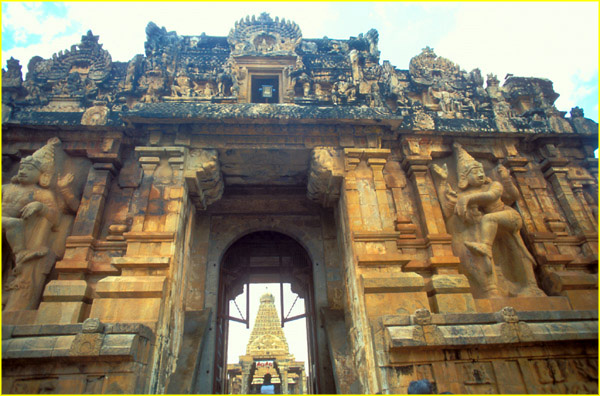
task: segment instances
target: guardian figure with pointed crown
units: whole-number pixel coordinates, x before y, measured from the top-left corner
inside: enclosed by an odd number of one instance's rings
[[[509,297],[522,295],[537,296],[545,296],[537,285],[534,272],[535,261],[527,249],[519,233],[522,226],[522,219],[519,213],[511,207],[518,195],[518,191],[505,167],[499,165],[493,171],[497,176],[498,182],[486,176],[482,163],[478,162],[457,142],[453,146],[456,162],[458,191],[452,188],[449,183],[447,165],[433,165],[432,170],[441,180],[438,186],[438,193],[450,233],[453,237],[453,249],[461,260],[462,271],[469,279],[475,296],[482,298]]]
[[[79,202],[71,187],[73,175],[69,173],[59,178],[56,167],[57,157],[63,154],[60,140],[52,137],[46,145],[21,161],[18,172],[11,180],[11,184],[2,185],[2,232],[14,256],[14,266],[4,285],[3,299],[5,304],[4,311],[13,311],[27,309],[35,309],[47,276],[55,262],[55,254],[52,249],[51,235],[58,225],[62,214],[66,210],[76,211]]]

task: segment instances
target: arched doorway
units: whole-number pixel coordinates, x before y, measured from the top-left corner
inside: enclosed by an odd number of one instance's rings
[[[281,292],[280,306],[281,322],[283,326],[288,322],[302,318],[306,319],[307,332],[308,366],[309,379],[307,385],[307,393],[318,393],[318,382],[315,377],[318,363],[317,352],[312,263],[305,249],[292,238],[281,233],[272,231],[259,231],[248,234],[236,241],[224,254],[220,268],[216,325],[216,341],[214,369],[213,393],[229,393],[227,387],[227,345],[229,334],[229,325],[231,321],[244,323],[249,327],[250,284],[261,283],[279,284]],[[286,300],[283,292],[284,284],[289,284],[292,291],[304,301],[304,312],[300,315],[287,315],[296,301]],[[244,292],[246,299],[245,310],[231,311],[231,301]]]

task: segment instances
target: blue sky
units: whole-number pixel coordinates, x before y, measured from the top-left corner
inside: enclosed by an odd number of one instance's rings
[[[496,74],[502,82],[506,74],[547,78],[553,81],[555,90],[561,95],[555,104],[560,111],[567,111],[577,105],[584,109],[586,117],[598,120],[598,2],[449,2],[445,3],[407,2],[116,2],[2,2],[2,65],[12,56],[20,60],[25,75],[28,60],[37,55],[46,58],[79,42],[82,35],[91,29],[111,55],[114,61],[128,61],[136,54],[144,52],[145,28],[149,20],[181,35],[195,35],[204,32],[209,35],[226,36],[236,21],[248,15],[257,15],[264,11],[281,18],[291,19],[299,25],[305,38],[327,37],[344,39],[377,28],[380,38],[381,61],[388,60],[399,69],[407,69],[410,59],[428,45],[439,55],[449,59],[467,71],[480,67],[484,77],[490,73]]]

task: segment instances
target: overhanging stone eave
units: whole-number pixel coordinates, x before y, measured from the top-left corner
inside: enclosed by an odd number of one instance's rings
[[[422,135],[443,135],[449,137],[474,137],[497,138],[517,138],[522,139],[527,142],[542,141],[547,140],[558,139],[572,141],[594,139],[598,140],[598,134],[574,133],[561,133],[552,131],[543,133],[532,131],[516,131],[518,132],[497,130],[489,131],[485,131],[474,129],[469,129],[461,131],[449,131],[433,129],[424,130],[418,129],[414,129],[400,126],[395,131],[397,135],[411,135],[415,134]]]
[[[121,119],[127,122],[141,123],[160,122],[174,122],[181,123],[215,121],[226,123],[234,123],[238,124],[243,121],[268,123],[358,123],[381,124],[387,122],[394,122],[399,125],[404,118],[399,115],[391,114],[382,108],[376,109],[363,107],[341,106],[328,107],[316,106],[302,106],[290,104],[207,104],[195,103],[175,106],[169,103],[154,103],[140,105],[126,113],[121,113]]]

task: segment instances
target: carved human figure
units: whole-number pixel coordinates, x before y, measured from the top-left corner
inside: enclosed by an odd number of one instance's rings
[[[175,78],[175,84],[173,84],[171,88],[172,92],[172,96],[181,97],[189,97],[194,96],[194,93],[192,84],[192,80],[187,76],[183,75],[180,75]]]
[[[11,183],[2,186],[2,231],[14,255],[15,263],[14,267],[5,283],[6,311],[34,308],[44,285],[45,278],[54,263],[54,254],[51,248],[50,234],[59,223],[62,209],[76,210],[78,202],[70,186],[73,180],[73,174],[67,174],[56,181],[56,193],[50,186],[55,174],[54,163],[54,150],[61,142],[54,137],[44,147],[22,160],[17,175],[12,178]]]
[[[203,97],[210,98],[214,96],[215,94],[215,92],[211,83],[209,82],[207,82],[204,87],[203,96]]]
[[[546,295],[538,288],[533,269],[535,262],[519,234],[522,223],[521,215],[507,204],[514,203],[518,193],[506,169],[502,165],[496,168],[500,181],[493,181],[486,176],[482,165],[467,153],[460,144],[454,143],[454,148],[457,164],[458,193],[449,185],[447,179],[447,166],[432,165],[432,169],[442,179],[438,190],[450,232],[453,236],[453,247],[461,259],[463,269],[480,296],[487,297],[526,295],[541,296]]]
[[[315,83],[315,87],[314,88],[315,92],[315,96],[320,100],[326,100],[327,96],[327,94],[326,92],[323,88],[321,84],[317,83]]]
[[[56,201],[52,192],[39,186],[40,179],[42,172],[40,161],[30,156],[22,160],[17,174],[12,180],[11,184],[3,185],[2,194],[2,228],[8,242],[15,256],[15,272],[19,272],[23,263],[33,258],[44,256],[48,251],[47,246],[26,246],[25,222],[45,218],[51,226],[55,226],[58,214]]]

